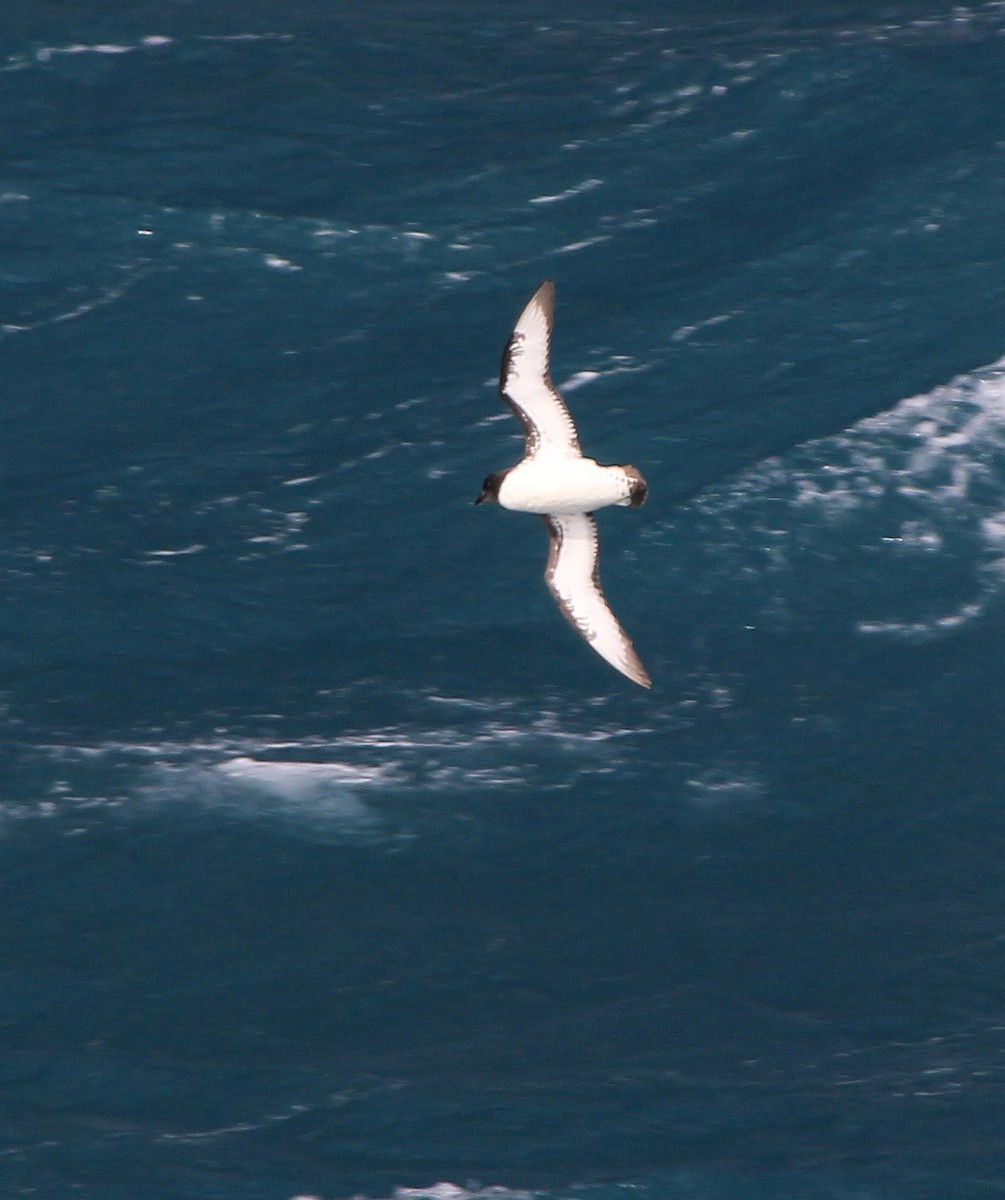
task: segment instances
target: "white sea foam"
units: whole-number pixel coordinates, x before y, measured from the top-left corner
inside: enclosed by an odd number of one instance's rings
[[[615,355],[602,365],[594,368],[578,371],[558,385],[560,391],[564,393],[575,391],[600,379],[605,377],[643,372],[650,369],[649,365],[637,363],[631,357],[620,355]]]
[[[122,274],[116,283],[104,286],[99,292],[63,311],[30,322],[14,324],[7,323],[0,325],[0,334],[25,333],[51,325],[74,321],[122,298],[138,283],[150,274],[150,267],[144,262],[140,262],[118,267]]]
[[[134,801],[146,806],[190,806],[244,821],[262,822],[306,834],[314,840],[333,841],[369,840],[382,834],[382,821],[360,796],[388,773],[382,767],[306,761],[280,762],[237,756],[215,763],[173,763],[162,759],[143,772],[134,793]]]
[[[681,326],[672,335],[672,340],[676,342],[687,340],[701,330],[714,327],[732,319],[737,315],[736,311],[709,317],[692,324]]]
[[[710,813],[716,812],[729,813],[740,807],[749,808],[758,806],[765,796],[767,788],[756,772],[750,769],[731,770],[720,765],[705,770],[685,782],[685,798],[694,808]]]
[[[1005,592],[1005,365],[1004,361],[901,402],[889,410],[859,422],[841,434],[813,441],[765,462],[729,484],[709,490],[687,507],[679,523],[697,519],[716,527],[705,535],[717,541],[718,569],[770,581],[777,600],[790,586],[793,598],[808,588],[804,571],[826,572],[830,561],[835,578],[821,587],[854,589],[853,576],[861,582],[851,622],[860,634],[913,640],[943,637],[983,618]],[[812,549],[821,545],[822,529],[829,529],[826,555]]]
[[[269,252],[265,254],[263,260],[266,266],[276,270],[295,271],[299,271],[303,269],[301,266],[293,262],[274,253]]]
[[[476,1184],[470,1184],[466,1187],[444,1181],[424,1187],[395,1187],[392,1200],[532,1200],[536,1193],[520,1189],[513,1189],[501,1186],[493,1186],[483,1187]]]
[[[591,772],[606,773],[630,756],[630,747],[620,743],[648,732],[604,720],[601,714],[586,711],[560,716],[550,711],[528,716],[521,708],[508,719],[506,702],[482,705],[475,701],[432,695],[422,701],[444,709],[444,720],[422,725],[367,728],[335,737],[292,740],[217,737],[185,742],[156,739],[38,747],[31,751],[49,764],[50,783],[24,801],[6,806],[8,817],[37,818],[63,815],[85,830],[89,811],[118,807],[127,815],[176,808],[226,816],[230,820],[272,824],[310,840],[396,842],[416,835],[416,801],[435,827],[437,808],[454,804],[454,797],[530,785],[542,789],[561,788]],[[449,720],[451,707],[467,715],[462,721]]]
[[[556,248],[549,253],[554,254],[562,254],[573,253],[601,243],[610,240],[612,235],[608,234],[600,234],[588,238],[565,244]]]
[[[559,385],[562,392],[569,392],[575,390],[595,380],[600,377],[601,372],[594,370],[582,370],[574,374]]]
[[[548,205],[564,201],[601,186],[603,181],[596,178],[589,178],[558,193],[541,195],[531,198],[529,203],[537,205]]]
[[[210,42],[256,42],[267,41],[287,42],[295,40],[295,35],[290,33],[272,32],[255,33],[249,32],[217,35],[199,35],[200,40]]]

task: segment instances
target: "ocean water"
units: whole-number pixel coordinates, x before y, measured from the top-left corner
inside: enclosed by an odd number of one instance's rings
[[[999,1194],[1005,1174],[1005,3],[556,4],[49,3],[6,14],[0,33],[0,506],[0,1195],[62,1200],[942,1200]],[[547,544],[538,520],[471,504],[483,477],[520,457],[519,427],[495,393],[499,355],[520,306],[545,277],[559,289],[553,365],[591,455],[639,464],[652,488],[646,508],[600,513],[604,588],[655,680],[645,693],[609,669],[563,622],[541,580]]]

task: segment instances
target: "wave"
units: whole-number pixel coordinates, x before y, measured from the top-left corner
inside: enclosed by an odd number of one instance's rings
[[[778,739],[743,707],[749,680],[737,658],[737,631],[809,629],[813,636],[912,642],[952,637],[989,619],[1000,605],[1005,582],[1005,359],[857,423],[840,434],[813,440],[695,498],[639,537],[651,544],[631,569],[641,593],[674,595],[674,621],[704,637],[712,624],[729,631],[730,643],[716,658],[663,622],[649,629],[665,692],[656,706],[632,707],[616,692],[570,703],[567,696],[448,695],[431,688],[391,700],[402,718],[393,724],[353,729],[334,715],[338,736],[241,737],[223,732],[193,739],[168,736],[7,748],[2,776],[4,821],[60,820],[66,832],[87,828],[110,811],[199,813],[272,826],[287,835],[322,841],[392,845],[449,829],[460,797],[548,796],[553,799],[658,761],[665,768],[667,738],[688,737],[664,782],[665,796],[699,821],[776,810]],[[746,749],[739,754],[717,734],[725,710],[748,729]],[[797,699],[777,720],[802,719]]]
[[[81,833],[116,809],[124,816],[159,813],[200,814],[270,826],[278,831],[315,841],[353,843],[401,843],[442,822],[442,808],[475,788],[497,793],[531,785],[544,790],[568,788],[570,778],[608,773],[631,752],[618,744],[640,732],[585,712],[572,712],[565,720],[546,710],[530,715],[515,701],[491,706],[448,696],[426,695],[420,701],[432,717],[431,723],[360,730],[331,738],[264,739],[220,736],[191,741],[144,739],[8,748],[1,783],[0,821],[61,821],[66,829]],[[464,711],[466,721],[435,724],[435,715],[452,707]]]
[[[688,574],[715,588],[740,585],[754,622],[817,619],[855,630],[861,636],[914,640],[947,637],[984,617],[997,604],[1005,587],[1005,364],[1005,360],[924,393],[905,399],[884,413],[861,420],[842,433],[810,441],[702,494],[645,537],[685,554]]]

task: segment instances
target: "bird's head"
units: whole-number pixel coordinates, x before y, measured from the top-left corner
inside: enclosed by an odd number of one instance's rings
[[[499,488],[506,472],[494,472],[484,479],[481,491],[474,501],[475,506],[476,505],[489,501],[498,501]]]

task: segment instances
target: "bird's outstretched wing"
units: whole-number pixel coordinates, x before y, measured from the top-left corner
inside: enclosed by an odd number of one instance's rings
[[[580,456],[580,450],[575,426],[566,406],[550,378],[549,360],[555,293],[554,283],[549,280],[541,284],[522,312],[507,343],[502,359],[499,388],[503,399],[521,420],[526,436],[526,453],[528,457],[549,454],[561,457]]]
[[[651,687],[651,681],[632,644],[607,604],[600,585],[598,567],[598,538],[596,524],[591,514],[547,514],[543,518],[549,529],[550,551],[544,579],[563,614],[601,657],[631,680],[644,687]]]

